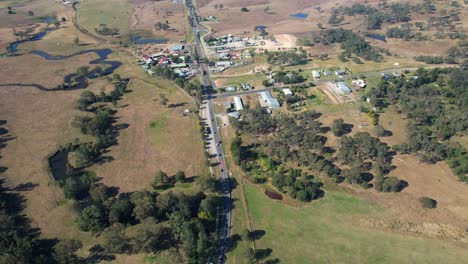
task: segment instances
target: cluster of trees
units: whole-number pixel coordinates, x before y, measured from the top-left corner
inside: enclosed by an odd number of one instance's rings
[[[152,67],[152,68],[156,75],[163,77],[167,79],[172,80],[181,88],[185,90],[188,94],[193,95],[199,99],[200,100],[201,100],[203,95],[208,92],[207,87],[204,87],[201,83],[193,82],[183,78],[181,78],[176,74],[175,74],[173,70],[167,67],[157,65]]]
[[[382,55],[361,37],[356,34],[350,30],[346,30],[341,28],[339,29],[329,29],[321,31],[320,35],[315,37],[317,41],[325,45],[330,45],[334,43],[341,43],[341,48],[345,50],[348,53],[353,53],[357,56],[363,58],[367,60],[380,61],[382,60]]]
[[[344,16],[345,15],[350,16],[361,15],[365,17],[367,26],[367,29],[371,30],[374,29],[379,29],[383,23],[388,23],[407,22],[411,20],[410,16],[411,12],[415,10],[415,7],[407,3],[406,4],[398,3],[393,3],[390,5],[386,5],[378,9],[371,6],[367,4],[356,3],[351,6],[341,7],[333,11],[329,20],[329,24],[335,25],[340,23],[345,19],[342,17],[337,17],[340,15]]]
[[[162,30],[167,31],[170,27],[168,23],[168,21],[164,22],[158,22],[154,24],[155,29],[160,30]]]
[[[410,77],[403,76],[390,78],[380,82],[378,86],[370,91],[370,95],[381,100],[370,101],[377,107],[383,108],[390,104],[396,104],[404,115],[410,118],[410,122],[408,126],[408,143],[394,146],[394,149],[403,153],[417,153],[422,162],[436,162],[443,159],[447,160],[453,171],[462,181],[468,181],[467,173],[468,155],[466,149],[459,144],[450,140],[456,134],[463,135],[468,128],[468,121],[464,110],[468,100],[467,83],[468,70],[464,68],[436,68],[431,70],[419,69]]]
[[[88,107],[96,103],[101,102],[110,102],[114,103],[121,99],[122,95],[127,92],[128,80],[121,80],[119,74],[114,74],[113,78],[116,82],[114,84],[114,88],[108,95],[102,90],[99,95],[97,95],[91,91],[86,91],[81,94],[76,104],[76,108],[82,111],[95,111],[95,108],[89,110]]]
[[[405,28],[399,27],[401,28],[395,27],[393,27],[388,29],[387,28],[386,35],[388,38],[399,38],[409,41],[407,40],[414,39],[420,41],[427,40],[427,37],[424,37],[421,32],[414,33],[410,28]]]
[[[286,84],[295,84],[304,82],[306,80],[302,75],[297,72],[294,71],[288,72],[281,71],[279,72],[274,73],[273,78],[276,81],[274,82],[278,82]]]
[[[286,181],[279,178],[284,177],[285,171],[280,165],[289,162],[293,162],[300,166],[307,167],[317,172],[322,173],[336,182],[342,182],[341,170],[331,161],[324,157],[333,150],[324,146],[327,139],[322,134],[327,132],[329,128],[323,127],[321,123],[316,120],[320,114],[312,110],[293,115],[278,115],[274,117],[257,108],[244,110],[242,121],[233,121],[234,126],[242,132],[251,134],[258,140],[254,143],[245,147],[239,138],[234,141],[231,148],[235,162],[245,171],[253,181],[259,183],[264,182],[270,177],[276,182],[275,186],[283,192],[287,193],[294,198],[303,200],[320,198],[319,183],[312,177],[299,176],[290,171],[295,176]]]
[[[320,188],[323,184],[317,181],[317,179],[310,175],[308,175],[300,170],[291,169],[285,170],[280,167],[272,174],[272,184],[277,188],[283,193],[286,193],[293,198],[304,202],[308,202],[315,199],[322,197],[324,192]]]
[[[23,201],[25,199],[13,190],[3,186],[4,180],[0,179],[0,186],[0,263],[49,263],[53,264],[58,263],[77,263],[78,257],[75,253],[82,246],[80,242],[73,240],[54,241],[40,238],[40,232],[29,225],[30,219],[26,218],[22,212],[24,206]]]
[[[377,191],[392,192],[398,192],[404,187],[402,182],[397,177],[385,177],[385,175],[389,173],[392,168],[391,161],[392,153],[387,145],[378,139],[373,137],[368,132],[358,132],[353,137],[345,136],[340,139],[337,155],[337,159],[344,164],[349,165],[350,169],[341,170],[341,176],[351,184],[360,184],[364,187],[370,187],[369,182],[373,179],[373,175],[369,171],[372,167],[376,174],[376,179],[374,187]]]
[[[222,206],[222,198],[215,195],[207,195],[200,193],[193,195],[187,195],[183,193],[170,191],[159,193],[152,191],[144,191],[115,195],[105,185],[98,185],[90,193],[90,199],[87,207],[83,208],[77,221],[79,228],[84,231],[101,232],[103,239],[103,247],[110,253],[128,254],[156,252],[173,248],[182,248],[186,258],[192,263],[206,263],[214,260],[217,253],[216,247],[219,241],[216,231],[216,224],[217,214]],[[131,234],[125,228],[133,226]]]
[[[284,66],[289,65],[293,66],[294,65],[299,65],[306,64],[308,60],[306,51],[302,49],[299,49],[299,51],[276,52],[267,52],[267,61],[269,64],[280,65]]]
[[[442,56],[431,56],[419,55],[421,56],[416,56],[415,59],[417,61],[424,62],[428,64],[445,64],[443,63],[450,64],[457,64],[457,60],[455,58],[447,56],[446,57]]]
[[[100,35],[111,36],[118,35],[120,31],[118,28],[111,28],[106,26],[102,26],[98,28],[95,28],[96,33]]]

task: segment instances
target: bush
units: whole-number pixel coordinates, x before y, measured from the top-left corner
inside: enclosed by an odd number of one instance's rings
[[[428,197],[421,197],[420,196],[419,201],[424,208],[428,208],[433,209],[431,208],[436,208],[437,204],[437,201]]]
[[[247,12],[250,10],[248,8],[244,7],[243,7],[239,10],[242,12]]]

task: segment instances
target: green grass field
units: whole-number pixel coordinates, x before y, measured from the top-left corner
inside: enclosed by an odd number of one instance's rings
[[[91,33],[97,34],[94,29],[104,25],[110,28],[118,28],[121,35],[125,35],[129,33],[129,16],[127,10],[129,10],[128,2],[124,0],[107,1],[103,0],[96,0],[92,1],[86,1],[79,4],[77,15],[78,23]]]
[[[248,206],[255,229],[264,230],[266,234],[255,243],[259,249],[272,248],[270,259],[280,258],[281,263],[465,263],[468,256],[468,251],[442,241],[408,237],[397,234],[365,229],[352,224],[351,219],[357,219],[362,216],[385,216],[385,210],[373,203],[358,199],[351,196],[335,192],[327,192],[325,197],[304,208],[293,208],[269,199],[257,188],[247,185],[245,191]]]

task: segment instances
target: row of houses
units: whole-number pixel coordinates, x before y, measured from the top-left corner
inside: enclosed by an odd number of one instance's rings
[[[194,73],[191,69],[192,62],[187,54],[189,53],[186,49],[185,45],[174,45],[169,52],[168,48],[165,50],[161,49],[154,53],[146,54],[142,54],[140,61],[140,65],[151,75],[155,73],[150,68],[155,65],[166,66],[172,69],[179,77],[183,78],[187,78],[193,75]]]

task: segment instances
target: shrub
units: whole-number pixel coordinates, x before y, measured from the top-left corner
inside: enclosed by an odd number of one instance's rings
[[[437,205],[437,201],[428,197],[421,197],[420,196],[419,201],[424,208],[429,208],[431,209],[436,207]]]

